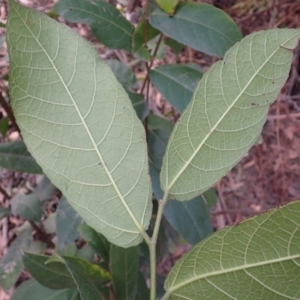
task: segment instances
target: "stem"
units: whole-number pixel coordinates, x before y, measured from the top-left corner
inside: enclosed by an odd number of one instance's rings
[[[0,104],[5,111],[8,117],[17,131],[20,133],[20,130],[17,124],[13,114],[12,110],[10,106],[5,100],[2,94],[0,92]]]
[[[143,94],[143,92],[146,86],[146,83],[149,79],[149,72],[152,66],[156,55],[160,44],[162,40],[163,36],[163,34],[160,34],[158,41],[156,45],[156,47],[154,51],[150,62],[149,65],[146,63],[147,65],[147,74],[142,87],[140,93],[141,94]]]
[[[148,244],[149,248],[150,256],[150,278],[151,282],[150,291],[150,300],[156,300],[156,247],[157,239],[161,222],[163,214],[164,207],[167,202],[168,198],[168,190],[166,190],[164,194],[163,199],[158,201],[158,210],[156,219],[153,233],[150,244]]]

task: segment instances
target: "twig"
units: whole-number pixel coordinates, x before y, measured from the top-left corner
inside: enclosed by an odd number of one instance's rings
[[[146,83],[149,79],[149,73],[153,64],[154,60],[158,50],[160,44],[162,40],[163,34],[160,34],[157,44],[150,62],[149,65],[146,63],[147,64],[146,66],[147,70],[147,74],[142,87],[140,93],[141,94],[143,94],[144,90],[146,86]]]
[[[17,124],[15,119],[11,108],[7,102],[5,100],[1,92],[0,95],[0,104],[5,111],[8,117],[14,126],[16,130],[20,133],[20,130]]]
[[[33,229],[35,229],[41,238],[43,238],[46,243],[49,246],[47,247],[55,248],[55,245],[44,231],[32,221],[29,221],[29,222]]]

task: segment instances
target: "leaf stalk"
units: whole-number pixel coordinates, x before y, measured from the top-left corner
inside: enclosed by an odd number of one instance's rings
[[[150,289],[150,300],[156,300],[156,245],[160,226],[163,214],[163,211],[168,199],[169,190],[165,190],[162,200],[159,200],[158,205],[158,209],[157,216],[155,222],[154,229],[150,244],[147,243],[149,247],[150,257],[150,280],[151,284]]]

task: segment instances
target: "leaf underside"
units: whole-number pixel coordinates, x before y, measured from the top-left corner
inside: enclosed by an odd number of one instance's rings
[[[125,91],[115,78],[109,67],[104,64],[91,46],[69,28],[44,15],[11,1],[7,30],[7,38],[10,61],[10,81],[11,101],[15,116],[28,149],[35,158],[51,181],[59,188],[73,207],[89,225],[107,237],[111,242],[123,247],[127,247],[138,244],[142,239],[141,230],[148,227],[151,215],[151,194],[144,129],[137,117]]]
[[[202,193],[228,172],[247,152],[257,139],[265,122],[269,106],[276,98],[288,76],[293,55],[292,49],[296,47],[300,34],[300,30],[288,29],[277,29],[254,33],[248,36],[229,50],[225,56],[224,61],[219,61],[205,74],[196,88],[191,102],[177,123],[169,141],[161,172],[161,179],[162,189],[178,200],[188,200]]]
[[[192,300],[205,299],[239,300],[266,299],[300,299],[299,281],[300,277],[300,227],[300,201],[296,201],[286,205],[279,209],[273,209],[267,212],[244,221],[236,225],[222,229],[197,245],[186,255],[179,260],[168,276],[165,283],[166,295],[163,299],[177,300],[188,299]]]

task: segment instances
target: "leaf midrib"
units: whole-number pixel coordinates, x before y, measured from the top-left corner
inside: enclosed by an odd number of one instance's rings
[[[275,259],[269,260],[263,262],[259,262],[250,264],[245,264],[237,267],[225,269],[213,272],[202,274],[194,277],[190,279],[186,280],[179,284],[175,285],[170,288],[166,290],[168,294],[170,294],[182,287],[198,280],[205,279],[209,277],[221,275],[230,273],[238,271],[241,271],[253,268],[281,262],[283,262],[300,258],[300,254],[295,255],[287,256],[286,256]]]
[[[252,82],[257,75],[266,64],[279,49],[290,40],[294,38],[294,36],[298,35],[298,33],[294,33],[296,34],[282,44],[278,46],[278,47],[266,60],[257,70],[254,74],[249,81],[237,96],[232,103],[226,110],[221,117],[218,122],[214,125],[206,136],[199,145],[191,156],[186,162],[182,168],[177,174],[171,182],[165,189],[165,190],[169,191],[183,173],[187,168],[206,142],[207,140],[214,132],[219,125],[224,119],[232,108],[243,94],[248,87]],[[167,179],[168,177],[168,172],[167,174]],[[207,81],[207,76],[206,79]]]
[[[131,230],[126,230],[123,228],[118,228],[118,230],[121,230],[125,232],[134,233],[142,233],[143,229],[132,213],[127,204],[121,193],[115,183],[104,161],[90,132],[86,123],[81,114],[71,93],[65,83],[58,70],[49,56],[46,50],[41,44],[30,29],[27,24],[19,13],[17,9],[15,9],[16,12],[19,16],[23,23],[37,43],[41,48],[45,54],[51,64],[57,75],[61,81],[62,84],[70,98],[73,103],[75,109],[91,141],[104,169],[112,184],[123,205],[134,223],[138,230],[138,232],[130,231]]]

